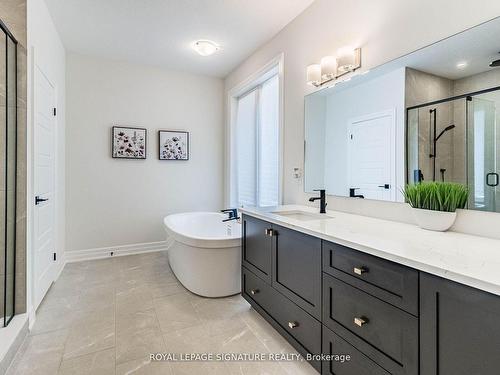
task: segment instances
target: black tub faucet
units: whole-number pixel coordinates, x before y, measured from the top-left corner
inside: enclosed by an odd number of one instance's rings
[[[233,208],[234,209],[227,209],[221,210],[222,213],[226,213],[228,214],[228,218],[221,221],[225,222],[233,220],[239,220],[237,209]]]
[[[350,187],[349,192],[350,190],[349,197],[360,198],[364,198],[364,195],[358,194],[356,194],[356,190],[360,189],[358,188],[351,188]]]
[[[320,192],[320,196],[318,197],[312,197],[308,199],[310,200],[308,201],[313,202],[317,200],[320,200],[320,213],[326,213],[326,205],[327,207],[326,198],[326,193],[325,189],[318,189],[312,191],[318,191]]]

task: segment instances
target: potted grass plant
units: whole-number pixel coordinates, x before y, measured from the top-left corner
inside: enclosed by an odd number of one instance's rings
[[[413,214],[417,223],[421,228],[436,231],[446,231],[452,226],[456,218],[456,209],[461,209],[465,208],[468,200],[469,190],[467,186],[460,184],[448,182],[423,182],[413,185],[407,185],[403,191],[404,199],[412,208]]]

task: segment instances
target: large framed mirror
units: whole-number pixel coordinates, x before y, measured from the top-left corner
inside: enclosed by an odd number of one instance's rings
[[[317,91],[305,97],[305,170],[304,187],[306,192],[324,187],[330,195],[403,202],[401,191],[405,184],[423,181],[450,181],[469,185],[471,193],[468,208],[480,210],[500,212],[500,185],[499,177],[500,155],[500,17],[489,21],[363,73],[356,73],[345,81]]]

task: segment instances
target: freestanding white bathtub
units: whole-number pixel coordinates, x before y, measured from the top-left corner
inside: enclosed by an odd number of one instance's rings
[[[170,215],[164,218],[165,229],[169,238],[173,242],[168,251],[168,257],[170,265],[176,277],[187,289],[196,294],[208,297],[222,297],[236,294],[241,291],[241,224],[236,221],[223,222],[228,216],[221,213],[209,212],[191,212]]]

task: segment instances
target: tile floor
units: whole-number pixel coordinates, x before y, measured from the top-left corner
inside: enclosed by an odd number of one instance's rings
[[[207,375],[244,374],[317,374],[308,363],[299,362],[150,362],[148,353],[204,353],[260,353],[264,352],[281,353],[296,353],[294,349],[240,296],[217,299],[202,298],[187,291],[177,280],[169,268],[165,251],[138,255],[67,264],[57,282],[52,286],[37,312],[37,319],[31,333],[26,339],[8,371],[7,375],[22,374],[50,375],[165,374]]]

